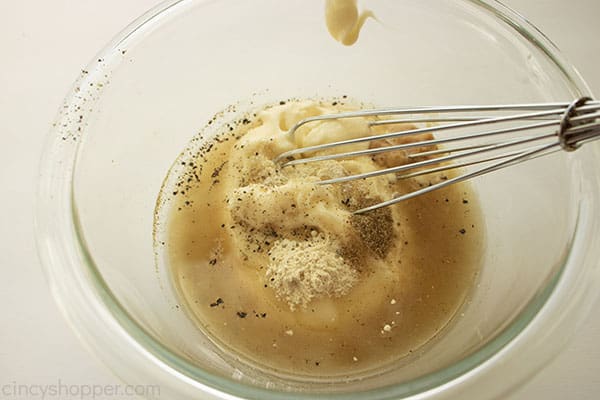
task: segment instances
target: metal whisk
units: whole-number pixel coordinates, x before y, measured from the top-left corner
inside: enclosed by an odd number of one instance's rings
[[[455,176],[440,181],[355,212],[362,213],[397,203],[463,181],[532,159],[559,151],[574,151],[584,143],[600,138],[600,103],[585,96],[572,102],[498,105],[421,107],[368,110],[310,117],[300,121],[288,131],[287,135],[294,135],[302,126],[319,121],[349,118],[367,118],[371,130],[379,126],[405,124],[422,124],[387,133],[379,134],[296,149],[281,154],[276,159],[283,167],[300,164],[362,156],[374,156],[382,153],[404,151],[410,162],[365,173],[338,177],[321,181],[317,184],[332,184],[394,173],[397,179],[402,179],[452,170],[457,171]],[[362,150],[332,152],[332,150],[342,150],[344,146],[359,143],[379,144]],[[467,171],[464,167],[485,164],[477,169]],[[314,154],[326,150],[326,154]]]

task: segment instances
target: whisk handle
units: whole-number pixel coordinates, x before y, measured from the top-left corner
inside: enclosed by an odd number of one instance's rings
[[[581,97],[569,104],[564,113],[561,120],[558,133],[559,143],[562,149],[570,152],[577,149],[585,142],[595,140],[600,138],[600,123],[593,117],[588,120],[579,121],[577,124],[572,123],[571,119],[578,114],[578,108],[582,106],[587,102],[593,100],[589,97]],[[584,113],[579,115],[586,115]]]

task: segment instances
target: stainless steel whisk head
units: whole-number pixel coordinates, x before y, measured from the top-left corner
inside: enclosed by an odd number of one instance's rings
[[[322,185],[338,183],[388,174],[395,174],[397,180],[455,170],[457,175],[354,212],[362,213],[397,203],[466,180],[562,150],[573,151],[585,143],[600,138],[600,103],[585,96],[572,102],[469,106],[445,106],[398,108],[367,110],[309,117],[300,121],[288,131],[287,135],[294,135],[302,126],[320,121],[350,118],[369,118],[369,128],[380,126],[405,124],[428,124],[424,126],[413,126],[408,129],[400,130],[291,150],[280,155],[275,159],[284,167],[301,164],[379,154],[396,151],[407,151],[408,163],[359,174],[338,177],[317,182]],[[387,141],[388,145],[351,151],[330,152],[351,144],[380,142]],[[467,171],[466,167],[482,164],[476,169]],[[327,154],[315,154],[325,150]]]

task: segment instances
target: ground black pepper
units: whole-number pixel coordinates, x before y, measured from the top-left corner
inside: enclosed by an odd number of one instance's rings
[[[223,299],[221,298],[217,298],[216,301],[210,304],[210,307],[216,307],[224,303]]]
[[[220,173],[222,169],[227,162],[225,160],[219,167],[215,168],[212,174],[211,175],[212,178],[216,178]]]

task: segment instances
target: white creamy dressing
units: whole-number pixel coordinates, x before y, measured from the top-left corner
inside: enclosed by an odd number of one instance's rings
[[[339,42],[347,46],[353,45],[358,39],[360,31],[369,17],[375,18],[373,12],[369,10],[363,10],[360,14],[357,5],[357,0],[326,0],[326,4],[325,15],[327,27],[332,37]]]

